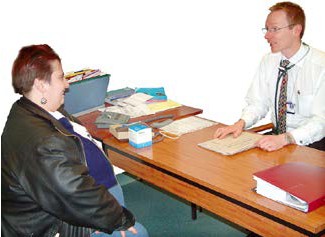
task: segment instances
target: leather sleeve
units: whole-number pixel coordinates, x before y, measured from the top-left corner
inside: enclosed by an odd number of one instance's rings
[[[118,231],[123,230],[127,230],[129,227],[134,226],[135,222],[135,219],[133,215],[129,210],[124,207],[123,208],[122,206],[123,210],[122,225],[117,229],[116,230]]]
[[[83,226],[110,233],[118,228],[128,228],[134,217],[131,213],[126,213],[112,195],[111,196],[104,186],[96,185],[94,180],[88,173],[88,169],[83,163],[84,156],[82,147],[77,137],[71,136],[53,135],[39,140],[35,147],[30,150],[31,152],[22,167],[20,178],[21,183],[33,200],[41,206],[41,208],[67,223],[78,226]]]

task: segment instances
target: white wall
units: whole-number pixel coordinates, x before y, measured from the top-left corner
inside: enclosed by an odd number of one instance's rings
[[[214,0],[122,0],[118,1],[104,0],[85,1],[63,0],[51,1],[33,0],[25,1],[12,0],[0,2],[0,27],[1,31],[0,42],[0,61],[1,99],[0,130],[1,132],[11,105],[19,96],[13,93],[11,85],[11,66],[20,48],[25,45],[47,43],[61,56],[64,70],[69,71],[81,69],[85,67],[99,68],[112,75],[109,89],[115,89],[127,86],[134,87],[149,87],[164,86],[169,97],[179,102],[204,109],[204,116],[228,124],[237,120],[244,105],[243,99],[261,57],[268,52],[269,48],[261,32],[268,11],[267,9],[277,1],[253,0],[218,1]],[[307,25],[304,41],[314,47],[325,50],[325,0],[297,0],[296,2],[304,7],[307,18]]]

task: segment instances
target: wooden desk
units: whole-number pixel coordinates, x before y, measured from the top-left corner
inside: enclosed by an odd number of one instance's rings
[[[157,113],[153,115],[137,117],[138,118],[131,118],[130,123],[144,120],[148,118],[157,117],[163,115],[173,115],[175,119],[178,119],[186,117],[200,114],[203,112],[202,109],[195,108],[183,105],[182,106]],[[94,123],[96,119],[100,114],[101,112],[100,111],[96,111],[77,117],[81,121],[83,125],[87,127],[88,131],[91,133],[93,137],[99,140],[103,141],[104,139],[113,136],[109,133],[109,129],[98,129]]]
[[[325,153],[314,149],[292,145],[275,152],[266,152],[256,148],[233,156],[223,156],[196,146],[199,143],[211,139],[216,128],[219,124],[196,132],[183,135],[177,141],[165,138],[162,142],[155,144],[151,147],[139,149],[134,148],[125,142],[120,142],[112,137],[106,136],[103,140],[108,150],[109,157],[112,163],[128,172],[178,196],[198,205],[228,220],[263,236],[320,236],[325,235],[325,206],[306,214],[256,194],[252,190],[255,186],[255,182],[252,177],[252,173],[283,163],[299,161],[325,167]]]

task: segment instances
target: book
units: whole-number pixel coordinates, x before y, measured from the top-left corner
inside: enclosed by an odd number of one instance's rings
[[[296,209],[305,212],[309,212],[325,204],[325,168],[312,165],[300,162],[293,162],[276,166],[253,174],[253,179],[257,181],[256,191],[257,193],[273,200],[279,202]]]
[[[255,147],[256,146],[255,144],[258,140],[262,138],[262,135],[255,133],[246,132],[242,132],[241,135],[236,138],[233,137],[233,135],[228,135],[226,138],[222,139],[217,138],[198,144],[200,147],[216,152],[220,153],[224,155],[233,155],[238,153]]]
[[[98,129],[99,128],[108,128],[112,125],[119,124],[125,124],[129,122],[130,116],[128,115],[114,112],[104,111],[96,118],[95,122],[94,122]]]
[[[105,101],[108,103],[112,103],[112,101],[122,98],[125,98],[130,96],[134,94],[135,92],[135,90],[131,88],[127,87],[123,88],[109,91],[106,93],[106,95]]]
[[[129,129],[127,125],[115,124],[117,125],[111,125],[109,128],[110,133],[116,138],[121,141],[128,141],[129,137],[129,134],[128,129]]]

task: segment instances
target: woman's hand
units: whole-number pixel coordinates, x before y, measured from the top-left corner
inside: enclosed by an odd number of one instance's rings
[[[129,228],[128,229],[127,231],[130,231],[133,235],[134,233],[134,235],[138,233],[135,227],[133,226]],[[121,236],[122,237],[126,237],[126,231],[121,231],[120,230]],[[99,234],[102,232],[98,231],[95,231],[95,234]]]
[[[135,234],[133,235],[137,234],[137,229],[136,231],[135,227],[131,227],[127,230],[129,231],[133,234]],[[121,237],[126,237],[126,235],[125,231],[120,231],[121,235]]]

